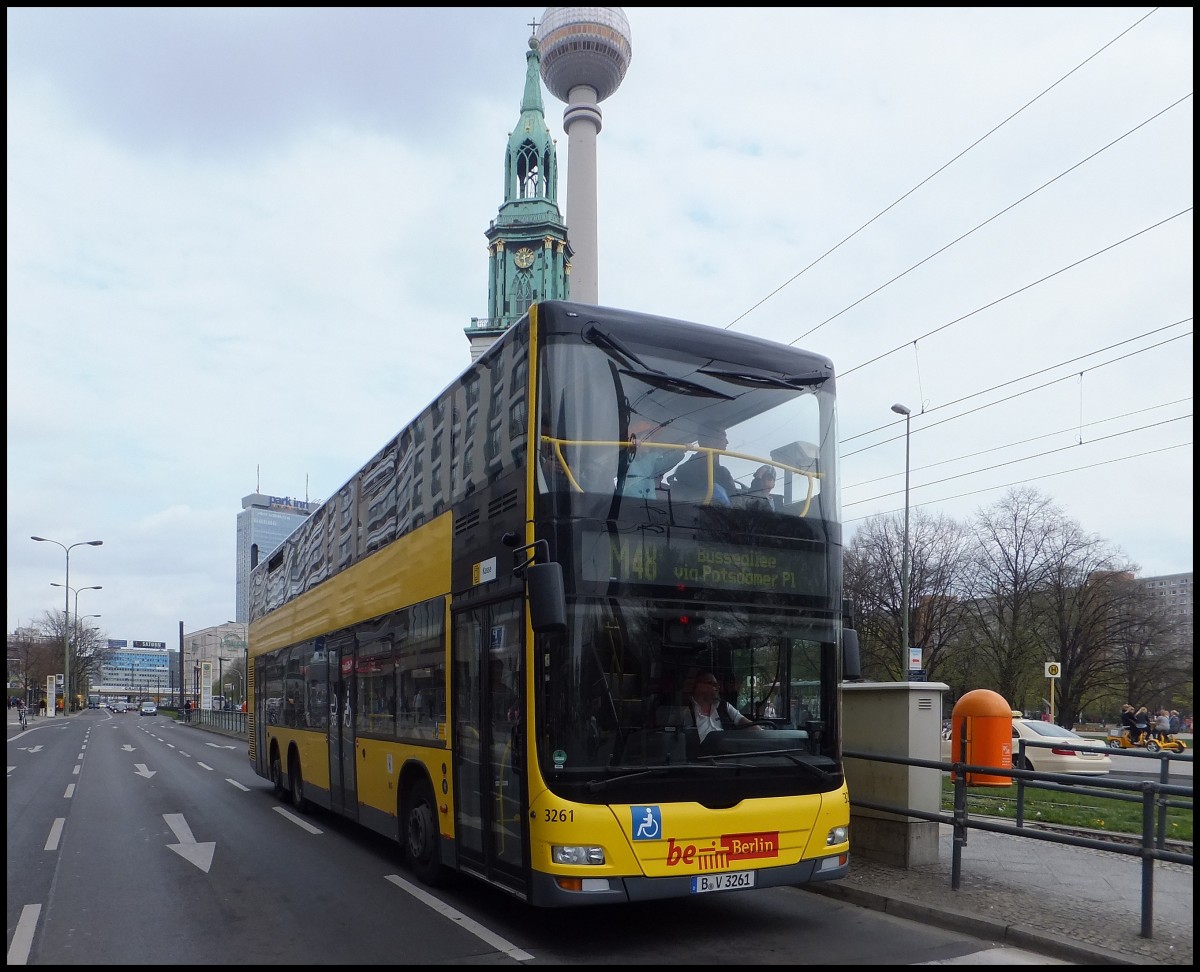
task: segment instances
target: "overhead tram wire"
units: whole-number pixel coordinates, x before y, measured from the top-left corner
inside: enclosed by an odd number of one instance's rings
[[[1088,373],[1193,335],[1193,330],[1144,347],[1053,379],[1049,381],[922,427],[931,428],[1049,387],[1066,380],[1074,379]],[[926,409],[920,413],[922,417],[1030,378],[1048,371],[1067,366],[1075,362],[1129,342],[1187,322],[1193,319],[1188,318],[1080,356],[1024,375],[946,403]],[[839,447],[858,438],[879,432],[895,422],[840,439]],[[885,440],[852,452],[842,452],[843,459],[860,453],[893,440]]]
[[[914,467],[913,472],[935,468],[939,466],[974,458],[1005,449],[1028,444],[1043,439],[1072,432],[1079,428],[1088,428],[1151,411],[1191,401],[1191,398],[1184,398],[1093,421],[1081,426],[1072,426],[1024,439],[956,456],[951,458]],[[842,485],[843,491],[896,477],[899,473],[890,473],[871,479]],[[1127,431],[1142,431],[1193,416],[1191,412],[1186,415],[1175,417]],[[881,445],[895,441],[901,437],[896,436],[875,445]],[[1102,439],[1093,439],[1085,443],[1080,441],[1077,445],[1089,444]]]
[[[904,343],[840,373],[838,379],[843,379],[850,374],[930,337],[983,311],[991,308],[1040,284],[1089,261],[1152,230],[1156,229],[1192,211],[1194,207],[1190,206],[1172,215],[1164,218],[1134,233],[1014,290]]]
[[[899,197],[878,213],[779,286],[726,325],[724,329],[729,329],[783,290],[801,276],[837,250],[909,196],[925,185],[1039,100],[1064,81],[1155,13],[1161,8],[1157,7],[1152,9],[1129,26],[1031,99]]]
[[[1084,471],[1134,459],[1139,459],[1180,448],[1194,446],[1191,440],[1134,455],[1117,457],[1100,462],[988,487],[927,501],[923,503],[912,503],[910,508],[918,508],[947,502],[957,499],[1021,485],[1075,472]],[[854,517],[842,519],[843,525],[876,516],[881,516],[902,512],[902,508]],[[872,501],[862,500],[851,503],[842,503],[844,507]]]
[[[1184,96],[1057,175],[998,211],[973,227],[867,293],[788,343],[792,346],[860,304],[973,234],[1094,158],[1173,108],[1192,97],[1191,92]]]
[[[1046,457],[1058,453],[1099,443],[1122,436],[1158,427],[1173,422],[1192,418],[1192,412],[1185,415],[1179,416],[1159,422],[1091,439],[1086,442],[1074,442],[1068,445],[1027,456],[1018,457],[1014,459],[924,483],[921,486],[931,486],[1004,467],[1018,463]],[[851,506],[893,495],[901,490],[895,490],[864,499],[844,502],[842,506]],[[941,465],[968,457],[963,456],[919,468],[930,468],[935,465]],[[862,484],[849,484],[842,489],[849,489]],[[996,446],[991,452],[1012,446]]]

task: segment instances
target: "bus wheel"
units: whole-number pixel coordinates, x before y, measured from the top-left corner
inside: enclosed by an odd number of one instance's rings
[[[282,799],[286,793],[283,781],[281,760],[277,751],[274,751],[271,758],[270,775],[273,786],[273,790],[274,796],[278,799]]]
[[[307,810],[307,802],[304,796],[304,784],[298,756],[293,756],[290,762],[289,778],[291,801],[294,808],[298,811],[303,812]]]
[[[406,797],[401,821],[403,847],[409,866],[418,879],[430,886],[440,885],[445,880],[446,872],[440,858],[439,836],[434,795],[428,783],[422,780],[411,788]]]

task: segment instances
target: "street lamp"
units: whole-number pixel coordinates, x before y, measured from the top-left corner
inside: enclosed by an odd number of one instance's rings
[[[73,627],[75,634],[76,651],[78,653],[80,632],[78,609],[78,596],[81,591],[94,589],[101,590],[102,586],[96,585],[82,588],[68,588],[75,596],[75,606]],[[71,694],[70,687],[70,681],[65,672],[64,677],[64,712],[67,712]],[[67,585],[50,582],[51,586],[62,587]]]
[[[243,673],[231,668],[230,676],[235,675],[239,678],[239,689],[244,701],[245,694],[244,690],[245,680]],[[222,683],[223,690],[225,688],[224,683]],[[239,702],[243,700],[239,700]]]
[[[85,623],[88,619],[101,618],[102,614],[92,614],[86,615],[81,618],[77,615],[76,653],[78,654],[83,632],[87,629]],[[83,694],[90,695],[90,678],[85,684],[85,690]],[[78,609],[76,603],[76,611]]]
[[[227,621],[226,624],[237,625],[240,629],[240,641],[243,652],[243,660],[242,685],[242,703],[246,705],[248,710],[248,678],[249,666],[247,632],[247,623],[238,621]]]
[[[910,611],[909,578],[909,517],[910,505],[909,500],[910,478],[910,409],[901,403],[891,405],[891,411],[905,416],[905,485],[904,530],[902,557],[901,589],[902,613],[901,681],[908,666]]]
[[[30,536],[36,542],[51,542],[61,547],[65,551],[64,609],[64,694],[69,694],[70,678],[70,649],[68,625],[69,597],[70,592],[69,581],[69,553],[75,546],[84,545],[99,546],[103,544],[102,540],[83,541],[68,545],[52,539],[36,536]],[[64,716],[69,715],[69,701],[64,697]]]

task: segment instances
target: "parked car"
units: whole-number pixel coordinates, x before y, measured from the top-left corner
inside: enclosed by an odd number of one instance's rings
[[[1045,721],[1014,717],[1012,721],[1012,755],[1014,768],[1053,773],[1094,776],[1105,775],[1111,770],[1112,762],[1102,740],[1088,739],[1069,729]],[[1022,739],[1040,742],[1062,743],[1051,748],[1029,746],[1025,748],[1023,763],[1018,742]]]
[[[142,716],[153,716],[157,714],[157,705],[151,701],[142,702],[138,713]]]

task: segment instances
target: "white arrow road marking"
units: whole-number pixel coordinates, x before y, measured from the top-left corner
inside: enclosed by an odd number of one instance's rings
[[[135,747],[130,744],[125,744],[122,748],[123,751],[130,752],[135,751]]]
[[[33,754],[39,753],[43,748],[41,744],[29,747],[22,747],[26,751]]]
[[[146,764],[139,763],[135,765],[135,775],[143,776],[144,778],[149,779],[157,772],[148,770]]]
[[[272,809],[281,815],[298,826],[312,834],[321,835],[322,831],[301,818],[297,817],[282,806],[277,806]]]
[[[215,842],[198,843],[193,836],[191,830],[182,814],[164,814],[163,818],[180,843],[166,845],[172,850],[204,872],[208,874],[215,851]]]
[[[534,956],[526,952],[447,904],[441,901],[397,875],[386,875],[385,879],[408,893],[483,941],[517,961],[531,960]]]

